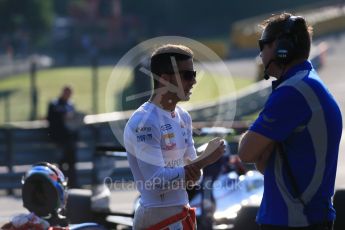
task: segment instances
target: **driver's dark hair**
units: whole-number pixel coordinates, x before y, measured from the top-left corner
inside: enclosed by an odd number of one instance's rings
[[[156,78],[161,76],[161,74],[168,73],[173,73],[174,71],[173,67],[172,58],[176,59],[176,63],[193,58],[193,54],[192,50],[185,46],[183,45],[167,44],[157,48],[152,54],[151,57],[150,67],[152,75],[153,75],[153,83],[154,89],[157,89],[159,85],[159,81]]]
[[[299,15],[291,27],[291,39],[294,38],[295,44],[295,52],[294,59],[299,58],[303,58],[308,59],[309,57],[312,38],[313,30],[311,26],[307,24],[306,20]],[[280,14],[272,16],[260,23],[260,27],[265,30],[268,36],[273,39],[277,39],[282,36],[285,31],[290,17],[294,15],[285,12]]]

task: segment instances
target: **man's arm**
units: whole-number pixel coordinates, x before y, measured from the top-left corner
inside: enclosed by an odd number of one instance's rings
[[[194,182],[198,181],[201,175],[201,170],[205,167],[216,162],[224,153],[225,151],[225,147],[223,139],[222,139],[218,137],[213,139],[212,139],[208,144],[204,152],[198,157],[191,161],[190,160],[188,165],[184,166],[185,172],[185,178],[187,182],[189,181]]]
[[[257,170],[263,174],[264,174],[265,168],[266,168],[266,164],[268,160],[274,149],[275,145],[276,144],[272,143],[258,160],[255,164]]]
[[[239,144],[239,151],[238,151],[240,159],[244,162],[249,163],[255,163],[258,170],[263,173],[264,170],[268,159],[273,150],[275,144],[274,140],[268,138],[258,133],[251,131],[247,131],[242,137]]]

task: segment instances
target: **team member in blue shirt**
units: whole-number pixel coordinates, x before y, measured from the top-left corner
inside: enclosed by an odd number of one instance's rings
[[[332,229],[335,213],[332,203],[337,164],[339,146],[342,130],[342,120],[339,108],[335,100],[319,77],[312,65],[308,60],[310,49],[312,28],[308,26],[304,18],[286,13],[269,17],[262,23],[263,31],[259,41],[260,53],[265,69],[265,78],[272,76],[278,79],[272,83],[273,90],[260,114],[248,131],[242,137],[239,147],[239,155],[243,162],[254,162],[258,170],[264,174],[264,194],[257,217],[257,221],[262,229]]]

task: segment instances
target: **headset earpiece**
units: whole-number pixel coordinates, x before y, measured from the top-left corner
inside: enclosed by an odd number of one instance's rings
[[[285,65],[292,61],[296,54],[297,50],[297,37],[293,34],[292,30],[295,25],[295,22],[302,17],[296,16],[290,16],[284,26],[283,32],[278,37],[276,41],[276,61],[278,64]]]
[[[288,64],[293,59],[294,55],[295,46],[291,40],[288,36],[282,36],[282,37],[277,39],[276,46],[276,62],[280,64]]]

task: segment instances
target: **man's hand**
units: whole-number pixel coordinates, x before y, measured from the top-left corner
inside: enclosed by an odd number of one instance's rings
[[[189,186],[194,185],[199,179],[201,175],[201,169],[194,164],[190,164],[185,166],[184,165],[185,173],[185,177],[186,185]]]
[[[224,140],[219,137],[217,137],[209,141],[209,142],[204,152],[197,158],[192,161],[192,164],[194,164],[201,169],[215,162],[224,154],[225,150]]]
[[[247,171],[238,155],[231,155],[229,158],[229,164],[234,166],[236,171],[239,175],[242,175],[246,173]]]

